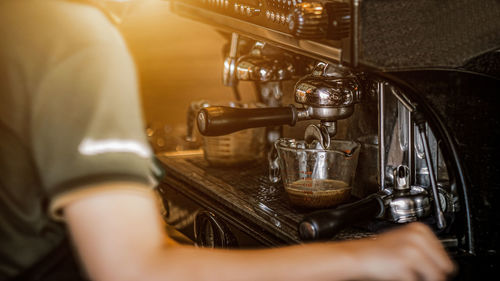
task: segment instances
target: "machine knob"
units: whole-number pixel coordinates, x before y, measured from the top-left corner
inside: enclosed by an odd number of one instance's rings
[[[305,2],[297,4],[292,12],[288,17],[288,27],[291,33],[296,36],[301,38],[312,39],[326,38],[327,34],[328,26],[328,15],[326,9],[322,3],[314,2]]]
[[[212,248],[233,248],[238,247],[238,243],[236,239],[231,231],[225,223],[213,213],[208,211],[200,211],[196,216],[194,222],[194,233],[196,244],[201,247]]]

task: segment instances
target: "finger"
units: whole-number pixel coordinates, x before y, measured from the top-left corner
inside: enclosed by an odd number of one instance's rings
[[[447,275],[453,272],[455,268],[455,266],[448,254],[441,243],[434,234],[430,228],[423,224],[418,223],[411,226],[414,230],[414,234],[412,234],[409,238],[413,243],[423,251],[427,258],[431,260],[438,265],[440,269],[444,271]]]
[[[413,274],[416,280],[424,280],[435,281],[444,280],[446,276],[445,272],[432,260],[422,248],[412,243],[405,244],[401,248],[401,254],[408,267]]]
[[[413,237],[415,243],[417,243],[430,259],[431,259],[443,270],[447,273],[451,273],[454,269],[454,265],[450,258],[448,254],[441,243],[431,230],[426,226],[420,225],[424,227],[419,227],[418,231],[420,231],[419,235]]]

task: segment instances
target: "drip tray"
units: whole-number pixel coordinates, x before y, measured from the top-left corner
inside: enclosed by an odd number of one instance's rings
[[[304,216],[315,210],[296,207],[291,204],[281,183],[273,184],[268,179],[268,169],[267,162],[262,161],[243,166],[227,167],[211,167],[201,153],[181,154],[160,154],[156,156],[163,165],[166,175],[165,183],[169,184],[169,179],[178,183],[182,183],[183,188],[195,190],[203,196],[205,200],[211,201],[212,205],[224,209],[228,208],[242,217],[287,243],[300,243],[301,241],[298,235],[298,224]],[[373,236],[375,229],[367,225],[360,225],[343,230],[331,239],[338,240],[354,239]]]

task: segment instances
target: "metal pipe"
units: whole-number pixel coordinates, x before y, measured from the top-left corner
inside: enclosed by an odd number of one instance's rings
[[[360,29],[359,25],[360,13],[360,0],[352,0],[351,3],[351,43],[350,54],[351,66],[354,68],[358,67],[359,61],[359,54],[360,34],[359,29]]]
[[[391,87],[391,92],[396,99],[411,113],[415,111],[416,107],[404,94],[397,90],[393,87]]]
[[[409,180],[410,185],[414,184],[415,175],[414,150],[414,126],[413,122],[412,113],[409,111],[407,111],[408,117],[408,152],[407,150],[408,156]]]
[[[233,31],[232,35],[230,48],[229,55],[231,58],[236,58],[237,54],[238,47],[239,41],[239,34],[234,32]]]
[[[436,222],[438,229],[442,229],[446,227],[446,221],[444,217],[443,211],[441,209],[438,191],[437,184],[431,157],[430,149],[428,141],[426,134],[425,122],[418,124],[419,133],[424,149],[425,157],[428,168],[429,174],[432,190],[434,201],[436,215]]]
[[[225,86],[236,87],[238,83],[236,79],[235,72],[239,41],[239,34],[233,32],[232,35],[230,45],[229,53],[227,57],[224,62],[223,75],[223,83]]]
[[[385,115],[384,98],[385,94],[384,92],[385,82],[379,81],[377,82],[378,100],[379,100],[378,107],[379,116],[378,125],[379,149],[379,183],[381,190],[385,190],[385,132],[384,123]]]

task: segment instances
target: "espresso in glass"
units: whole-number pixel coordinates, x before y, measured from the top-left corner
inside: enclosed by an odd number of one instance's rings
[[[298,206],[319,208],[326,207],[331,207],[348,200],[350,196],[352,187],[347,184],[346,182],[338,180],[324,179],[314,179],[308,178],[296,181],[286,185],[285,188],[288,194],[291,203]]]

